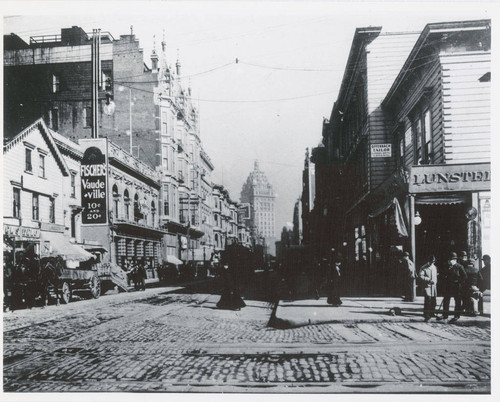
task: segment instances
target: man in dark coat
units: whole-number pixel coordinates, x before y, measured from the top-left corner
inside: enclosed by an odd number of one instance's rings
[[[451,297],[453,297],[455,301],[454,317],[452,321],[453,322],[457,321],[460,317],[462,306],[463,290],[467,279],[467,275],[463,266],[457,262],[458,258],[457,253],[451,252],[449,257],[447,266],[441,274],[440,282],[443,286],[443,291],[444,295],[443,300],[443,314],[441,319],[446,320],[449,314],[449,305]]]
[[[487,290],[491,290],[491,259],[489,255],[485,254],[482,259],[484,264],[483,268],[481,268],[480,273],[480,278],[479,287],[482,294]],[[478,307],[479,312],[482,316],[484,314],[483,307],[483,300],[482,296],[479,300]]]
[[[405,251],[402,255],[400,262],[401,268],[401,275],[403,279],[403,297],[405,301],[413,302],[415,299],[415,280],[416,278],[415,265],[411,259],[409,252]]]
[[[333,265],[329,263],[327,265],[328,294],[327,303],[332,305],[335,307],[339,307],[342,303],[340,296],[340,291],[341,269],[341,257],[335,257]]]
[[[434,255],[430,255],[427,260],[426,264],[421,267],[419,271],[419,276],[424,292],[424,318],[426,322],[430,320],[431,317],[435,317],[435,313],[437,290],[437,282],[438,280],[437,269],[435,265],[435,260],[436,260]]]

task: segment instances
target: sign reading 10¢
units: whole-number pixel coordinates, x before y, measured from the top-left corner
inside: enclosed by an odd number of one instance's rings
[[[82,160],[80,173],[81,177],[81,197],[83,209],[82,216],[82,224],[103,224],[107,223],[107,212],[106,202],[107,198],[106,183],[106,165],[105,157],[101,151],[95,147],[90,147],[85,152]]]

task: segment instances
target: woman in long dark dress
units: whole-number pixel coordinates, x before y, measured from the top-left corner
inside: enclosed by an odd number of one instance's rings
[[[239,293],[238,287],[235,281],[234,274],[237,254],[236,256],[232,247],[230,250],[227,250],[223,257],[221,274],[223,282],[223,287],[220,299],[216,306],[219,309],[238,310],[246,306],[246,305]]]
[[[327,303],[332,305],[335,307],[341,306],[342,302],[340,298],[340,290],[341,268],[341,263],[340,258],[336,258],[334,265],[328,263],[327,271],[328,285],[328,294]]]

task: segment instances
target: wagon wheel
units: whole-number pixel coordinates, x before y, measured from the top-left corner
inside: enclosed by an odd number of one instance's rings
[[[63,282],[61,290],[61,295],[62,301],[66,304],[68,304],[70,302],[71,298],[71,290],[69,285],[67,282]]]
[[[101,283],[100,279],[96,276],[93,276],[92,280],[91,281],[91,291],[92,297],[96,299],[99,298],[99,297],[101,293]]]

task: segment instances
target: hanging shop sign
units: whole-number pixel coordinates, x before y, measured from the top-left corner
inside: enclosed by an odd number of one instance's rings
[[[90,147],[85,152],[81,164],[81,197],[83,210],[82,215],[82,224],[103,224],[107,223],[107,210],[106,206],[107,196],[106,181],[107,173],[106,158],[99,148],[95,147]]]
[[[371,157],[374,158],[380,158],[391,157],[392,153],[392,144],[388,143],[390,144],[371,144]]]
[[[410,172],[409,189],[409,193],[442,192],[471,191],[489,191],[491,187],[491,168],[489,163],[482,163],[478,164],[440,165],[412,166]]]

